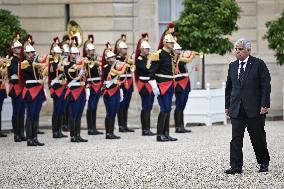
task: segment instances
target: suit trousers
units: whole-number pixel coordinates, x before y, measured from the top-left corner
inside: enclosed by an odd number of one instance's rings
[[[266,138],[266,133],[264,128],[265,124],[265,115],[260,115],[259,117],[249,118],[246,113],[242,103],[241,103],[238,117],[236,118],[231,118],[232,128],[232,139],[230,143],[230,163],[231,167],[242,167],[243,165],[243,154],[242,150],[243,144],[243,140],[245,129],[246,127],[249,134],[250,138],[256,157],[258,164],[268,164],[270,160],[269,151],[268,153]]]

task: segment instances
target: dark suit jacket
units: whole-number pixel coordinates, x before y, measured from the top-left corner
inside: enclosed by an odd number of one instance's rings
[[[270,108],[270,97],[271,87],[270,83],[271,79],[269,71],[266,65],[263,60],[257,58],[252,56],[249,56],[244,75],[244,79],[242,83],[239,82],[238,75],[239,62],[238,60],[231,62],[229,66],[227,79],[225,93],[225,108],[229,109],[230,117],[237,119],[239,112],[241,101],[248,117],[251,118],[260,116],[260,111],[261,107],[265,107]]]

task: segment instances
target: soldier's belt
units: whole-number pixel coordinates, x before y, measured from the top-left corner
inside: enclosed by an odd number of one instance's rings
[[[117,84],[118,82],[116,78],[114,78],[114,79],[106,81],[104,81],[104,84],[106,88],[110,88],[112,84]]]
[[[25,80],[27,81],[24,83],[29,84],[39,83],[39,80]]]
[[[99,77],[96,77],[92,78],[88,78],[87,81],[100,81],[102,79]]]
[[[71,87],[80,86],[84,86],[85,84],[85,82],[70,82],[68,85],[69,89]]]
[[[11,77],[12,80],[20,79],[19,78],[17,74],[13,74]]]
[[[132,76],[132,74],[124,74],[120,75],[120,78],[125,78],[126,77],[131,78]]]
[[[174,78],[183,77],[189,76],[189,74],[187,73],[181,73],[183,74],[178,74],[174,76]]]
[[[150,79],[150,77],[139,76],[139,79],[145,81],[151,80]]]
[[[63,80],[61,80],[55,79],[51,81],[51,86],[53,86],[55,84],[60,83],[61,84]]]
[[[172,75],[156,74],[154,75],[162,78],[174,79],[176,77]]]

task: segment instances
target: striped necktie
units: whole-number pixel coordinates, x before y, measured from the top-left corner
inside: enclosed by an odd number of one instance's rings
[[[244,66],[245,62],[241,62],[241,66],[240,70],[239,77],[240,82],[242,82],[244,78],[244,72],[245,74]]]

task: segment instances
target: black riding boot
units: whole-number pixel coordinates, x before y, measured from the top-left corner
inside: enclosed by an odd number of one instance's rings
[[[39,120],[36,121],[37,130],[37,134],[44,134],[44,132],[39,130]]]
[[[181,111],[175,110],[174,113],[175,129],[175,132],[178,133],[185,133],[182,127],[180,126],[182,125],[181,122]]]
[[[140,117],[142,132],[142,137],[144,134],[145,133],[147,132],[146,119],[145,112],[142,110],[141,109]]]
[[[150,127],[150,112],[147,112],[141,111],[141,115],[140,115],[142,127],[142,136],[151,136],[155,135],[155,134],[151,132]]]
[[[157,130],[157,135],[156,140],[160,142],[170,141],[169,140],[166,136],[165,136],[163,132],[164,132],[165,123],[166,119],[167,113],[163,112],[160,112],[158,117]]]
[[[150,112],[145,112],[146,116],[147,123],[147,127],[149,135],[150,136],[157,135],[150,130],[151,120],[151,112],[149,111]]]
[[[94,132],[92,126],[92,117],[91,110],[87,109],[86,116],[87,121],[87,125],[88,135],[94,135]]]
[[[66,132],[69,131],[69,126],[68,122],[69,118],[68,115],[69,113],[66,107],[66,110],[63,115],[62,128],[62,130]]]
[[[126,108],[122,111],[124,111],[123,114],[123,118],[124,124],[125,132],[136,132],[132,129],[128,128],[128,122],[127,124],[128,120],[128,108]]]
[[[181,111],[181,115],[179,116],[181,116],[180,121],[181,119],[181,127],[184,129],[185,133],[193,132],[191,130],[185,129],[184,118],[184,113],[185,112]]]
[[[58,127],[57,129],[58,123],[58,116],[56,115],[52,115],[52,128],[53,138],[60,138],[58,132]]]
[[[70,138],[71,142],[79,142],[79,140],[78,140],[76,135],[75,134],[75,119],[73,117],[69,116],[68,122],[68,126],[70,130],[70,134],[71,140]]]
[[[24,116],[20,116],[18,121],[18,125],[20,130],[20,135],[21,141],[26,141],[26,138],[24,133],[25,131],[25,124],[24,126],[25,122],[25,117]]]
[[[167,112],[166,115],[165,124],[164,131],[164,135],[167,136],[165,137],[169,139],[169,141],[177,141],[177,138],[174,138],[169,135],[169,131],[170,117],[170,112]]]
[[[92,123],[93,121],[92,125],[93,123],[92,127],[93,125],[93,130],[95,135],[99,135],[104,134],[104,133],[97,130],[96,123],[96,116],[97,118],[96,110],[92,111],[91,110],[92,118]]]
[[[117,119],[119,128],[119,132],[126,132],[124,123],[124,119],[122,118],[124,118],[123,113],[124,113],[123,108],[119,108],[118,112],[117,113]]]
[[[14,135],[14,141],[17,142],[21,142],[20,132],[19,123],[18,125],[19,121],[18,122],[19,118],[18,116],[12,116],[12,124]]]
[[[38,140],[38,136],[39,124],[39,120],[34,121],[32,124],[35,124],[33,125],[32,126],[32,130],[33,140],[35,144],[36,142],[37,146],[44,146],[44,143],[39,142]]]
[[[114,130],[115,118],[105,118],[106,134],[106,139],[120,139],[120,137],[115,135],[114,132]]]
[[[59,138],[64,138],[68,137],[68,136],[62,133],[62,129],[63,117],[61,114],[59,117],[58,115],[57,127],[57,131]]]
[[[80,135],[81,127],[81,119],[76,119],[75,124],[75,134],[79,142],[88,142],[88,140],[87,139],[83,139]]]
[[[33,141],[32,132],[32,124],[31,120],[27,119],[26,120],[25,126],[26,128],[26,134],[27,142],[27,146],[37,146],[37,144]]]

